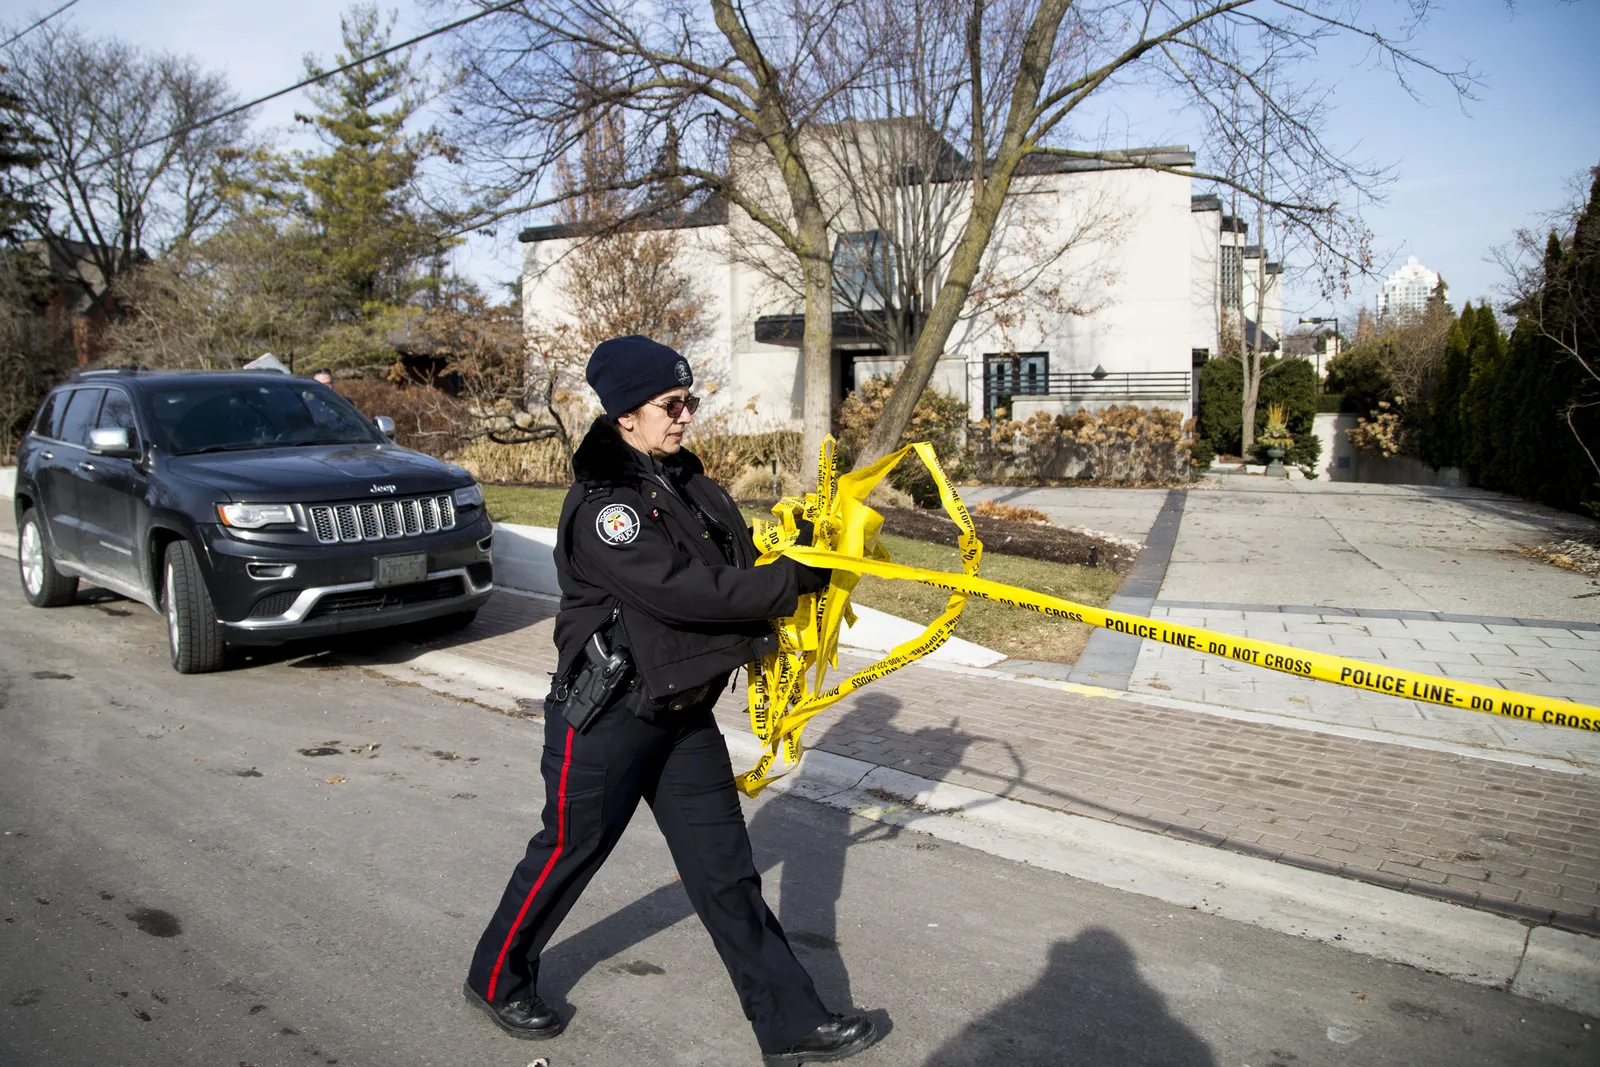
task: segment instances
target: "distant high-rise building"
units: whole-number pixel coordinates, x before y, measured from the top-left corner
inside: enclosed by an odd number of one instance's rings
[[[1420,317],[1425,310],[1430,297],[1439,284],[1441,276],[1421,265],[1415,256],[1409,256],[1405,265],[1388,276],[1378,297],[1378,314],[1381,321],[1394,321],[1409,317]]]

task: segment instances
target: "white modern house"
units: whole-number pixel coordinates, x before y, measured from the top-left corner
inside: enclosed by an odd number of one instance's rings
[[[1193,413],[1199,365],[1220,351],[1225,322],[1274,349],[1281,334],[1280,271],[1216,195],[1194,195],[1186,173],[1195,156],[1180,146],[1127,152],[1176,171],[1157,171],[1102,161],[1035,157],[1016,183],[1012,224],[998,230],[990,253],[1009,278],[1027,278],[1043,297],[970,312],[953,331],[933,379],[934,386],[965,399],[974,419],[1001,412],[1022,420],[1037,412],[1069,412],[1129,403]],[[681,260],[703,287],[714,322],[710,339],[689,352],[699,378],[717,380],[716,404],[749,405],[771,425],[798,425],[803,400],[800,345],[804,305],[794,287],[775,281],[792,257],[774,245],[764,246],[762,232],[742,211],[716,199],[650,225],[677,233]],[[835,402],[870,376],[893,374],[903,364],[869,322],[884,306],[857,299],[835,304],[832,389]],[[523,308],[528,318],[570,316],[560,283],[566,254],[587,235],[562,225],[524,230]],[[884,242],[846,202],[834,207],[836,287],[862,286],[860,264]],[[971,168],[962,162],[945,181],[968,182]],[[1258,277],[1266,278],[1265,301],[1257,301]],[[1030,258],[1048,265],[1029,274]]]

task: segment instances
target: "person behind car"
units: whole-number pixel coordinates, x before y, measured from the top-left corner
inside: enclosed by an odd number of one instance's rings
[[[641,798],[651,806],[690,899],[728,970],[767,1065],[839,1060],[867,1048],[876,1036],[870,1018],[829,1013],[763,897],[725,741],[711,712],[732,671],[777,648],[771,619],[795,612],[799,595],[822,590],[829,576],[786,559],[755,568],[755,550],[738,508],[682,443],[698,405],[690,364],[675,350],[640,335],[603,341],[595,350],[585,372],[604,408],[572,458],[575,480],[565,500],[554,553],[563,597],[554,629],[559,656],[555,687],[545,705],[543,827],[526,849],[476,947],[463,994],[505,1031],[522,1038],[554,1037],[565,1021],[536,994],[541,951],[624,832]],[[607,691],[607,677],[630,679]]]
[[[331,386],[333,382],[333,378],[329,369],[325,368],[320,368],[314,372],[312,376],[314,381],[326,386]]]

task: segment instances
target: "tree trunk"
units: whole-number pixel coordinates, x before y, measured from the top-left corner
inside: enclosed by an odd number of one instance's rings
[[[800,221],[801,263],[804,279],[805,301],[800,373],[802,378],[802,460],[807,466],[797,473],[807,485],[811,469],[809,465],[817,456],[823,439],[832,430],[832,344],[833,282],[826,227],[820,211],[811,210]]]
[[[860,456],[856,460],[857,467],[868,465],[895,450],[935,369],[945,343],[956,324],[978,270],[1011,180],[1011,170],[989,178],[985,197],[974,205],[973,215],[952,256],[949,273],[908,359]]]
[[[911,354],[858,460],[858,466],[874,462],[895,450],[965,305],[1020,161],[1026,156],[1026,144],[1043,83],[1056,47],[1056,36],[1071,0],[1042,0],[1030,26],[1012,87],[1005,126],[996,148],[994,163],[985,177],[983,160],[975,160],[973,205],[950,259],[948,271]],[[977,43],[969,35],[969,47]]]
[[[1252,345],[1252,349],[1244,353],[1242,362],[1243,368],[1241,443],[1241,457],[1247,460],[1255,437],[1255,418],[1258,402],[1261,377],[1259,352]],[[1260,327],[1257,323],[1258,337]]]

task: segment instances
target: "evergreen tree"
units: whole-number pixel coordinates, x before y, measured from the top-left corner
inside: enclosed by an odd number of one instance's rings
[[[41,150],[46,144],[32,129],[26,118],[21,97],[4,82],[0,80],[0,245],[13,245],[21,241],[24,221],[38,213],[42,205],[28,193],[26,184],[16,172],[30,170],[42,160]],[[7,69],[0,67],[0,75],[4,75]]]
[[[1460,317],[1451,326],[1446,347],[1446,354],[1419,430],[1419,444],[1422,458],[1434,467],[1459,466],[1462,461],[1462,399],[1471,378],[1470,344],[1479,319],[1469,301],[1464,306]]]
[[[375,59],[337,75],[310,91],[317,113],[296,118],[314,128],[326,149],[269,166],[265,200],[283,207],[290,219],[284,237],[309,243],[313,268],[308,283],[319,304],[315,316],[328,323],[314,358],[329,365],[355,365],[394,359],[388,335],[406,323],[405,309],[423,293],[437,290],[440,256],[457,241],[443,234],[447,222],[421,202],[417,186],[423,162],[445,150],[435,131],[406,132],[422,103],[423,82],[413,69],[413,54],[406,51]],[[335,57],[334,67],[384,49],[390,42],[395,17],[382,21],[375,6],[356,4],[340,19],[344,51]],[[308,57],[307,74],[320,74],[323,68]]]

